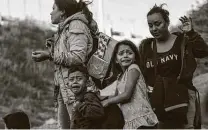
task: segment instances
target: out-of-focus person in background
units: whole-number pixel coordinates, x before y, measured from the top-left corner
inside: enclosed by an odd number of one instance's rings
[[[55,76],[55,102],[57,103],[58,111],[58,121],[61,128],[66,129],[70,129],[70,118],[72,106],[74,99],[74,95],[69,88],[67,90],[69,72],[68,68],[74,64],[86,63],[89,57],[90,52],[92,51],[93,45],[93,39],[91,33],[97,31],[97,25],[93,18],[92,14],[87,7],[88,3],[87,1],[83,2],[82,0],[77,1],[75,0],[54,0],[53,9],[51,13],[50,12],[52,24],[58,24],[58,30],[56,34],[51,38],[47,42],[47,46],[49,49],[49,51],[36,51],[32,52],[32,57],[34,61],[39,62],[49,60],[54,63],[55,67],[55,72],[54,70]]]
[[[144,75],[147,85],[149,86],[151,103],[153,107],[159,108],[155,111],[160,121],[159,128],[173,128],[201,128],[201,118],[199,97],[199,93],[195,87],[192,82],[193,74],[197,66],[195,58],[202,58],[208,56],[208,46],[202,38],[198,33],[194,31],[191,19],[184,16],[179,19],[182,23],[181,30],[182,28],[182,33],[170,33],[168,28],[170,23],[169,16],[169,12],[163,8],[163,4],[160,6],[155,5],[147,14],[147,19],[149,30],[153,37],[145,39],[141,42],[139,49],[140,55],[140,67]]]
[[[30,129],[30,123],[28,115],[24,112],[22,111],[18,111],[10,113],[3,117],[3,120],[5,124],[5,128],[8,129]]]

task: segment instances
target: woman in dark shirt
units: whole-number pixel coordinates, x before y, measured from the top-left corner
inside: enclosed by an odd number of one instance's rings
[[[163,115],[164,117],[162,121],[160,118],[159,128],[185,128],[201,128],[200,111],[200,106],[198,92],[196,88],[194,87],[192,82],[193,74],[196,68],[196,63],[195,58],[202,58],[208,56],[208,47],[200,35],[193,30],[191,19],[184,16],[179,19],[182,23],[182,29],[183,33],[170,33],[168,27],[170,23],[169,16],[169,12],[161,7],[164,5],[159,6],[155,5],[148,13],[147,16],[147,20],[150,32],[154,38],[148,38],[143,40],[140,45],[139,49],[140,55],[140,67],[142,71],[145,78],[146,82],[149,87],[150,97],[154,89],[155,79],[158,74],[162,77],[177,78],[181,70],[183,60],[183,67],[180,80],[188,89],[189,98],[188,111],[184,113],[179,108],[176,113],[167,112]],[[156,76],[155,74],[155,70],[154,57],[155,52],[157,56],[155,62],[157,64],[156,71]],[[153,51],[153,43],[157,51]],[[184,42],[184,47],[182,52],[182,50],[182,42]],[[184,53],[184,56],[180,55]],[[176,118],[171,118],[174,116]]]

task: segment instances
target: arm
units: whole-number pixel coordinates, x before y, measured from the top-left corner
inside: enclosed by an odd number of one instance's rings
[[[146,52],[150,51],[148,50],[150,49],[146,47],[149,47],[146,45],[150,44],[151,46],[151,44],[154,39],[152,38],[147,38],[143,40],[142,40],[139,46],[139,50],[138,48],[139,52],[139,67],[145,79],[146,80],[147,80],[146,71],[145,73],[146,69],[146,65],[145,60],[146,62],[145,58],[146,60]]]
[[[45,44],[48,50],[49,54],[49,60],[52,61],[53,61],[54,49],[55,39],[55,35],[57,34],[55,34],[51,37],[46,39],[46,43]]]
[[[140,74],[138,70],[134,68],[130,70],[129,71],[127,74],[127,80],[125,88],[125,92],[121,93],[123,94],[118,94],[117,96],[107,99],[108,105],[112,104],[116,104],[121,103],[128,102],[131,98],[136,86],[138,78],[139,78]]]
[[[143,52],[144,50],[144,46],[146,39],[144,40],[142,40],[140,44],[138,49],[139,51],[139,66],[144,76],[143,70],[144,72],[145,67],[144,58]]]
[[[37,62],[41,62],[49,59],[50,60],[52,61],[53,59],[53,55],[54,41],[54,37],[53,37],[46,39],[46,46],[48,50],[41,50],[32,52],[32,59]]]
[[[104,109],[100,101],[97,96],[93,93],[90,92],[88,93],[84,96],[84,102],[80,103],[77,107],[77,110],[81,113],[83,117],[94,119],[98,119],[104,116]]]
[[[37,62],[40,62],[50,59],[50,53],[47,51],[36,51],[32,52],[32,59]]]
[[[203,58],[207,56],[208,56],[208,46],[203,39],[198,33],[193,30],[191,30],[191,31],[187,33],[187,35],[189,38],[188,42],[190,42],[187,44],[192,44],[192,51],[195,58]]]
[[[191,18],[189,16],[189,18],[185,16],[181,16],[179,20],[180,20],[182,24],[181,29],[188,37],[188,44],[190,44],[192,48],[191,47],[194,57],[197,58],[203,58],[207,56],[208,56],[208,46],[203,39],[198,33],[194,31],[193,27],[193,23]]]
[[[67,29],[65,35],[67,35],[66,38],[67,36],[66,46],[65,46],[67,51],[63,52],[58,56],[54,56],[54,63],[60,65],[67,66],[68,68],[71,64],[75,64],[84,63],[86,60],[87,54],[87,50],[88,38],[86,34],[84,33],[84,27],[81,26],[85,26],[84,23],[81,23],[79,28],[77,28]],[[75,28],[77,25],[77,23],[74,23],[76,22],[80,22],[81,21],[76,21],[74,22],[71,22],[70,27],[75,25]]]

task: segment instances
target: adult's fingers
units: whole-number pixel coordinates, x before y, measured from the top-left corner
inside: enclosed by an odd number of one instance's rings
[[[184,15],[184,20],[187,21],[189,20],[186,15],[185,17]]]
[[[36,51],[32,52],[33,55],[37,55],[42,53],[42,51]]]
[[[183,24],[185,21],[186,20],[182,17],[180,17],[179,19]]]
[[[39,54],[36,55],[32,54],[32,59],[37,62],[40,62],[41,61],[40,56]]]
[[[32,58],[39,58],[40,56],[40,54],[38,53],[32,53]]]
[[[190,20],[185,16],[183,16],[178,19],[183,23],[188,22]]]

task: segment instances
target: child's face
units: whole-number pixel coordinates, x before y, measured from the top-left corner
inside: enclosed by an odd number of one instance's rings
[[[131,65],[135,60],[135,54],[131,48],[129,47],[131,46],[125,45],[121,45],[118,47],[118,51],[116,55],[116,60],[118,64],[119,62],[119,65],[123,68],[125,68]]]
[[[69,86],[72,92],[76,95],[80,94],[81,93],[85,90],[87,78],[86,79],[86,75],[79,71],[76,71],[70,74],[69,75]]]

